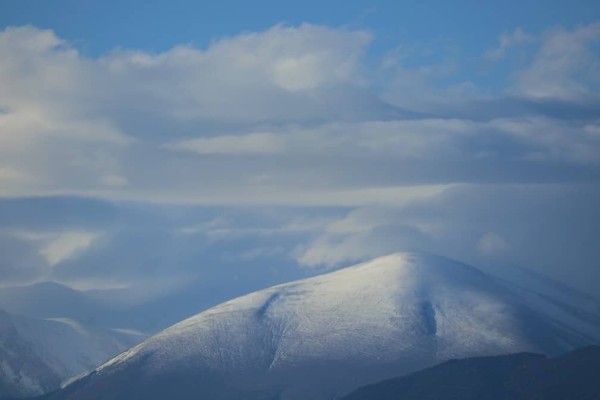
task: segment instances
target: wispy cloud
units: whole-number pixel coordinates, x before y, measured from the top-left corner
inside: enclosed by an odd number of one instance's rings
[[[178,150],[191,151],[200,154],[234,155],[253,154],[273,154],[282,153],[284,149],[283,143],[277,135],[267,132],[262,133],[251,133],[237,136],[229,135],[225,135],[208,138],[200,138],[183,141],[167,145],[166,147],[173,150]]]
[[[552,30],[543,35],[540,47],[535,53],[532,63],[525,69],[516,73],[513,90],[522,95],[538,98],[551,98],[578,101],[587,100],[591,97],[597,97],[600,84],[600,55],[597,50],[597,45],[600,41],[600,23],[596,23],[569,30],[559,28]]]
[[[503,58],[510,49],[516,46],[533,42],[536,40],[535,36],[525,32],[521,27],[514,30],[515,31],[502,33],[499,38],[497,47],[488,50],[484,55],[485,58],[490,61],[497,61]]]

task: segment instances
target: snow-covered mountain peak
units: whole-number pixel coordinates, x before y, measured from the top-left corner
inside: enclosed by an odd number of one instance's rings
[[[492,298],[501,294],[495,282],[475,268],[440,257],[419,253],[396,253],[316,277],[277,286],[229,301],[181,322],[166,330],[110,363],[121,362],[141,352],[165,353],[169,357],[186,357],[193,348],[186,346],[179,348],[171,343],[165,347],[165,342],[175,342],[190,341],[226,321],[231,330],[222,334],[232,334],[238,326],[242,332],[257,324],[269,325],[276,320],[278,326],[268,326],[281,345],[307,336],[323,335],[318,345],[310,350],[318,355],[320,347],[328,352],[339,350],[335,358],[349,358],[354,352],[371,351],[361,347],[372,347],[377,341],[360,340],[364,329],[377,328],[383,337],[411,324],[410,330],[417,334],[425,332],[435,333],[437,329],[435,310],[445,303],[459,302],[470,303],[482,312],[503,311],[494,308]],[[394,316],[407,315],[413,318],[402,323]],[[290,322],[282,325],[280,318]],[[346,337],[343,343],[338,343],[342,336]],[[350,342],[354,343],[348,348],[343,347]]]
[[[437,256],[415,253],[398,253],[319,276],[273,287],[226,302],[175,325],[107,363],[94,374],[78,384],[78,390],[94,392],[108,389],[119,394],[116,399],[152,399],[177,394],[182,398],[200,392],[213,399],[260,398],[312,399],[332,398],[363,384],[415,371],[449,359],[527,351],[556,354],[594,341],[589,332],[600,332],[600,325],[588,325],[588,332],[577,330],[579,326],[547,310],[475,268]]]

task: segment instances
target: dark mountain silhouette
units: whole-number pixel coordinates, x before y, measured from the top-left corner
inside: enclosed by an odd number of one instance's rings
[[[589,346],[555,358],[547,358],[543,355],[528,353],[490,357],[473,358],[449,361],[413,374],[362,387],[341,400],[524,400],[600,400],[600,346]]]

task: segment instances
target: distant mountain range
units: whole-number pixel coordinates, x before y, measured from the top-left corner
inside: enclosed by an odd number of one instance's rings
[[[66,379],[91,371],[97,366],[142,340],[145,336],[129,331],[121,331],[89,327],[68,319],[61,318],[53,319],[41,319],[16,316],[0,310],[0,398],[37,395],[59,388]]]
[[[558,355],[580,347],[600,343],[600,319],[595,302],[574,292],[567,295],[551,285],[527,289],[493,277],[467,265],[431,255],[402,253],[391,255],[324,275],[274,287],[235,299],[194,316],[154,336],[96,369],[93,373],[46,397],[53,400],[140,400],[201,398],[215,400],[321,400],[338,398],[364,385],[408,374],[452,359],[529,352]],[[545,360],[538,356],[518,356],[515,365],[530,360]]]
[[[524,353],[509,355],[448,361],[440,365],[403,377],[388,380],[361,388],[340,400],[445,400],[449,399],[472,400],[566,400],[575,399],[600,400],[600,347],[593,346],[580,349],[559,357],[550,359],[538,354]]]
[[[34,318],[69,318],[88,325],[99,326],[111,325],[118,315],[118,310],[105,305],[82,292],[73,289],[67,286],[53,282],[42,282],[31,285],[6,287],[0,288],[0,308],[13,314]]]
[[[126,328],[152,333],[157,332],[205,308],[202,304],[195,304],[194,299],[184,298],[189,294],[179,292],[172,295],[175,299],[165,297],[141,304],[130,304],[127,298],[127,289],[114,289],[90,291],[79,291],[55,282],[42,282],[25,286],[0,287],[0,308],[13,314],[34,318],[68,318],[90,326],[106,328]]]

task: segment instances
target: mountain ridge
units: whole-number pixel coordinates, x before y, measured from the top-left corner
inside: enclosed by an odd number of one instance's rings
[[[325,399],[342,395],[363,384],[413,372],[449,359],[530,351],[554,355],[597,341],[544,314],[544,310],[535,310],[493,278],[477,269],[445,258],[419,253],[398,253],[315,277],[280,285],[233,299],[174,325],[105,364],[83,380],[50,397],[54,399],[156,399],[166,396],[191,396],[198,393],[210,394],[210,399],[264,399],[278,396],[288,399]]]
[[[561,400],[569,398],[586,399],[600,399],[600,382],[595,374],[600,368],[600,346],[588,346],[554,358],[547,358],[543,355],[531,353],[522,353],[490,357],[484,357],[447,361],[443,363],[409,375],[391,379],[362,387],[339,400],[438,400],[459,398],[463,400]]]

